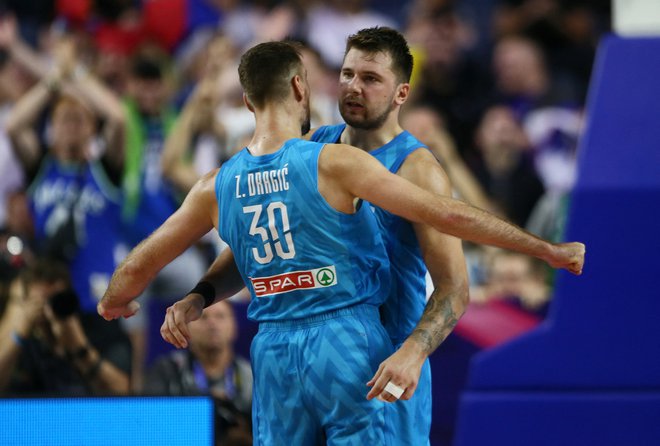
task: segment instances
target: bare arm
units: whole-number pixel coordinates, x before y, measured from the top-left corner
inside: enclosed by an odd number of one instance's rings
[[[168,136],[165,142],[162,161],[163,173],[176,187],[183,191],[188,191],[195,183],[199,177],[192,164],[185,159],[193,140],[194,135],[193,126],[193,119],[194,109],[189,102],[185,107]]]
[[[11,140],[14,149],[18,158],[26,169],[31,170],[35,169],[41,158],[38,135],[34,129],[34,126],[39,115],[45,108],[51,99],[54,91],[55,85],[60,82],[59,75],[54,74],[36,84],[15,104],[10,113],[5,124],[5,128]]]
[[[464,311],[469,300],[467,271],[460,239],[444,234],[427,225],[416,223],[414,227],[424,260],[435,288],[419,323],[409,339],[418,345],[424,355],[429,356],[449,334]],[[425,190],[444,196],[451,197],[451,184],[446,174],[428,152],[421,150],[412,154],[400,170],[399,174]]]
[[[26,42],[21,39],[17,29],[17,23],[15,17],[9,15],[0,19],[0,46],[5,47],[14,60],[36,78],[41,77],[48,69],[48,63],[46,59],[29,46]]]
[[[426,144],[441,164],[452,183],[453,188],[458,194],[460,198],[472,205],[483,209],[490,210],[495,209],[488,196],[456,150],[455,142],[449,134],[443,121],[435,111],[426,107],[417,107],[408,110],[403,117],[404,127]]]
[[[340,210],[346,210],[352,207],[352,197],[360,197],[380,207],[403,217],[412,222],[426,223],[447,234],[477,243],[496,246],[537,257],[557,268],[564,268],[576,274],[581,274],[584,257],[584,245],[579,243],[554,245],[531,234],[516,226],[480,209],[471,206],[463,202],[425,191],[399,176],[392,174],[371,156],[353,147],[344,145],[328,145],[321,153],[319,160],[319,189],[332,206]]]
[[[96,116],[103,118],[104,124],[102,131],[106,146],[103,156],[118,172],[123,168],[125,121],[124,110],[118,97],[83,66],[78,61],[77,49],[74,39],[70,36],[61,36],[57,42],[54,51],[57,63],[56,71],[60,73],[62,85],[68,93],[80,98],[92,108]]]
[[[437,131],[432,134],[432,138],[425,140],[431,150],[442,164],[459,196],[472,205],[483,209],[492,210],[494,207],[486,193],[456,150],[454,143],[446,132]]]
[[[4,313],[0,319],[0,339],[4,339],[0,344],[0,394],[4,393],[11,383],[11,378],[19,357],[22,347],[22,340],[28,337],[43,306],[43,301],[36,297],[29,298],[25,295],[21,279],[14,279],[10,285],[8,302]]]
[[[164,175],[182,191],[189,191],[200,176],[188,158],[196,135],[203,133],[212,135],[219,140],[225,140],[225,131],[223,126],[216,118],[215,114],[221,98],[218,86],[221,67],[214,63],[210,63],[211,67],[204,77],[199,83],[187,101],[175,125],[166,140],[161,161]]]
[[[216,170],[205,175],[192,189],[179,209],[146,239],[133,249],[115,271],[108,287],[97,309],[100,315],[109,320],[133,315],[138,309],[137,303],[133,302],[162,268],[183,252],[217,224],[217,205],[214,189]]]
[[[435,288],[415,329],[397,351],[381,364],[373,379],[368,383],[373,386],[366,398],[372,398],[379,395],[390,401],[395,399],[382,392],[385,385],[391,381],[406,390],[400,399],[410,399],[416,389],[423,364],[426,359],[446,338],[453,329],[464,312],[469,299],[467,272],[460,239],[444,234],[425,224],[415,223],[414,228],[424,260],[433,281]],[[445,196],[451,196],[451,186],[448,178],[431,153],[423,148],[409,155],[397,174],[424,189]]]
[[[118,97],[94,76],[80,65],[75,70],[71,81],[67,82],[67,86],[71,86],[74,92],[90,103],[96,114],[104,119],[102,133],[107,146],[103,155],[116,170],[121,171],[124,160],[124,142],[126,122],[124,110]]]

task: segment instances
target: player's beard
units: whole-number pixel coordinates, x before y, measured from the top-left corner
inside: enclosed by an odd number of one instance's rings
[[[374,130],[380,128],[384,124],[394,107],[393,101],[390,101],[388,107],[376,116],[370,116],[370,112],[365,108],[366,113],[364,117],[355,118],[345,113],[343,107],[340,108],[340,113],[344,121],[351,127],[363,130]]]

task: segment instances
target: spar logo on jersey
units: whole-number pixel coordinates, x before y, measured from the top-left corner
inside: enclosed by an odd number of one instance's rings
[[[268,277],[250,278],[256,295],[258,297],[273,295],[298,290],[330,287],[337,284],[337,279],[335,265],[304,271],[300,271],[285,273]]]

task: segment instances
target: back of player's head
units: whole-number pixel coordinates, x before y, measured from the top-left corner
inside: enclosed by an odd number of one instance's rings
[[[392,62],[392,70],[397,76],[400,82],[407,83],[410,79],[413,67],[413,58],[407,43],[405,39],[401,33],[391,28],[385,27],[374,27],[363,29],[348,37],[345,53],[347,53],[353,48],[370,53],[377,53],[381,52],[390,55]]]
[[[297,74],[302,74],[302,59],[297,45],[291,42],[266,42],[257,45],[248,50],[241,58],[238,70],[240,82],[248,99],[255,107],[260,108],[264,106],[266,102],[282,100],[289,94],[291,77]]]

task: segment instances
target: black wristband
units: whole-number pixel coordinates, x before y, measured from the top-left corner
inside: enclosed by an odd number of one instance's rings
[[[187,294],[191,294],[193,293],[202,295],[204,299],[204,304],[203,308],[207,308],[215,302],[216,294],[214,286],[209,282],[205,281],[201,281]]]

